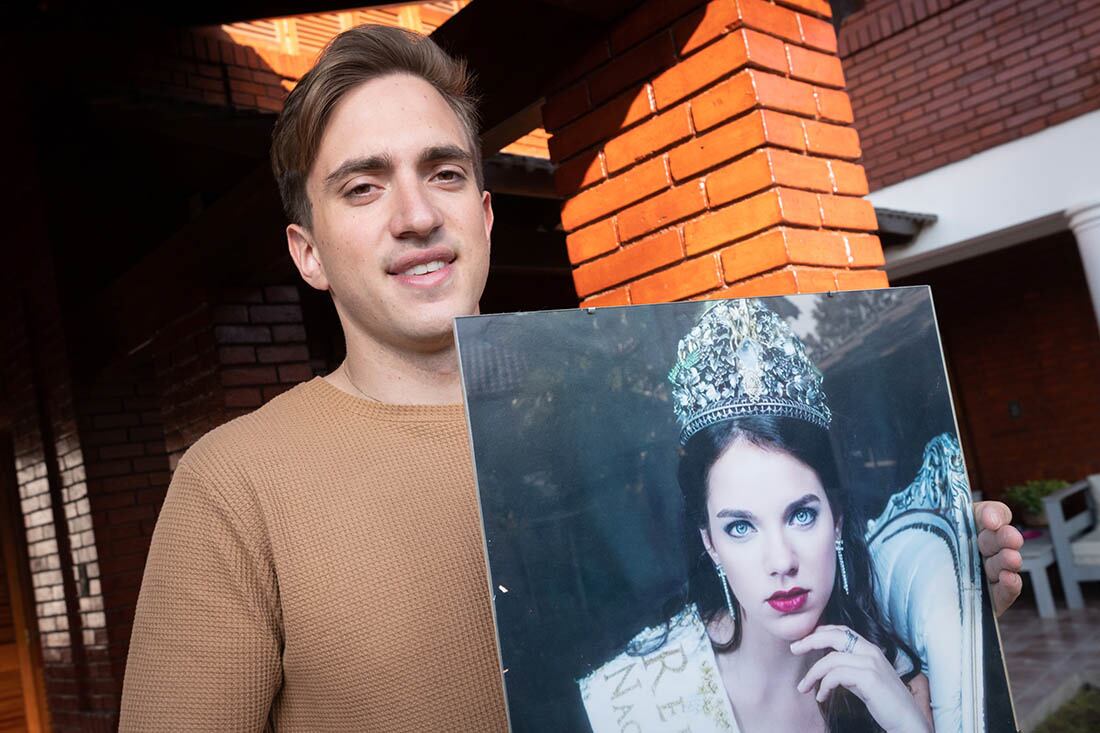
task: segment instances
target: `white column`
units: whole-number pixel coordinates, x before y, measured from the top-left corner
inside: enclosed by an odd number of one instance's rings
[[[1092,301],[1097,323],[1100,324],[1100,200],[1074,206],[1066,211],[1069,226],[1073,232],[1077,242]]]

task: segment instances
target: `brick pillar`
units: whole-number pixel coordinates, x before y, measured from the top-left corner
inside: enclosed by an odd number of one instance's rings
[[[705,297],[740,296],[883,287],[887,284],[873,207],[864,198],[868,181],[858,160],[861,154],[826,0],[649,0],[619,23],[563,77],[543,108],[559,193],[567,198],[561,211],[576,288],[583,305],[615,305]]]
[[[172,471],[187,448],[207,432],[232,418],[251,411],[285,390],[313,376],[299,296],[296,286],[277,286],[226,289],[194,307],[160,332],[152,347],[160,390],[166,445]]]

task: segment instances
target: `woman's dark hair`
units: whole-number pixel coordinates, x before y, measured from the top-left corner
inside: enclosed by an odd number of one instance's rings
[[[732,444],[743,441],[764,449],[783,452],[792,456],[814,470],[824,489],[834,518],[843,520],[841,527],[849,589],[846,594],[841,584],[841,573],[838,567],[830,599],[822,614],[821,623],[845,625],[881,649],[887,660],[894,662],[899,654],[906,654],[912,663],[914,676],[920,669],[919,658],[886,626],[875,597],[872,561],[862,530],[865,524],[848,492],[842,490],[836,463],[827,431],[802,420],[775,416],[751,416],[722,422],[702,429],[688,440],[679,464],[679,481],[684,501],[689,568],[686,590],[687,601],[695,604],[705,625],[709,627],[726,610],[725,597],[713,564],[703,545],[699,530],[708,528],[706,504],[708,477],[712,466]],[[838,687],[820,707],[829,731],[880,731],[859,697]],[[720,651],[732,651],[741,644],[740,612],[730,639],[711,643]]]

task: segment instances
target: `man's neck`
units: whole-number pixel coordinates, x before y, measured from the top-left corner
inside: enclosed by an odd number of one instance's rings
[[[436,405],[461,403],[461,385],[456,351],[452,343],[448,348],[427,353],[407,353],[385,348],[377,344],[364,344],[348,339],[348,354],[343,363],[325,378],[329,383],[346,392],[365,399],[391,404],[419,404]]]

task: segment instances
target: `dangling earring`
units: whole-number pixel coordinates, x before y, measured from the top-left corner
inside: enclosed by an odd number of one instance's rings
[[[849,588],[844,557],[844,540],[838,536],[835,541],[835,547],[841,574],[842,586],[846,595],[849,594]]]
[[[715,567],[725,598],[728,611],[731,621],[736,622],[737,616],[735,608],[733,604],[726,575],[723,568],[720,564],[715,563]]]

